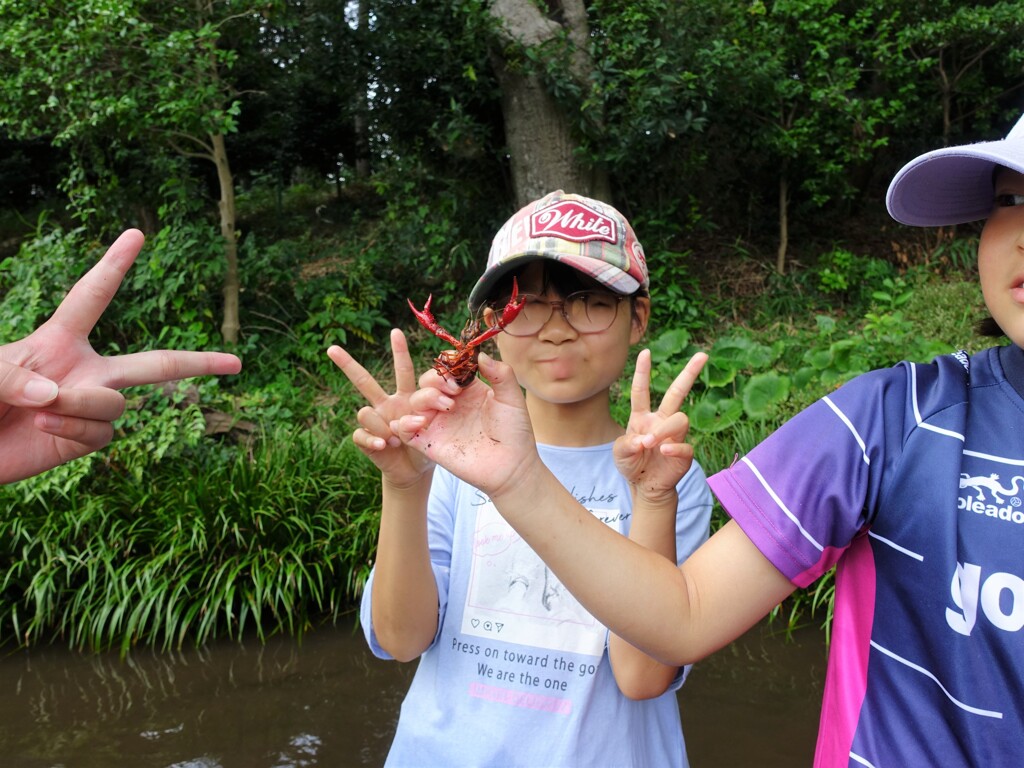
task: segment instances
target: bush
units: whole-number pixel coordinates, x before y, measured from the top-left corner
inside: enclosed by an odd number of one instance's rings
[[[127,650],[137,643],[159,645],[165,650],[222,636],[238,638],[252,626],[260,638],[282,631],[298,636],[318,621],[335,620],[362,591],[376,539],[379,479],[375,469],[349,441],[338,441],[319,431],[280,431],[261,436],[242,450],[223,452],[201,444],[172,461],[153,462],[143,477],[109,468],[66,490],[18,497],[18,484],[0,490],[8,500],[0,526],[0,561],[4,577],[0,599],[0,641],[24,646],[59,637],[75,648]]]

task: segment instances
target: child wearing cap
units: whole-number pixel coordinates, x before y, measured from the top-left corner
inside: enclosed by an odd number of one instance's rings
[[[416,381],[404,336],[395,329],[392,339],[397,391],[390,395],[339,346],[328,353],[371,404],[360,411],[353,441],[377,464],[383,479],[382,511],[376,561],[362,598],[361,619],[370,648],[378,657],[420,661],[400,715],[387,766],[687,766],[676,693],[686,674],[679,664],[664,665],[613,636],[585,610],[505,521],[482,488],[461,481],[397,439],[390,426],[409,414]],[[620,539],[632,538],[674,567],[708,537],[712,499],[703,473],[685,442],[686,418],[680,411],[684,390],[674,386],[654,412],[645,389],[634,395],[628,432],[610,414],[610,389],[622,376],[632,345],[642,340],[650,313],[649,280],[643,250],[627,220],[610,205],[559,190],[519,210],[494,236],[486,270],[470,294],[470,310],[492,326],[517,287],[525,308],[494,340],[524,391],[531,445],[561,488],[595,523]],[[655,434],[667,448],[654,456],[638,444],[639,436]],[[526,488],[524,499],[542,516],[549,502],[545,495]],[[650,379],[650,356],[645,350],[637,362],[638,380]],[[455,405],[452,396],[431,387],[436,409]],[[482,473],[505,471],[480,457]],[[599,570],[607,564],[588,556],[588,567]]]
[[[481,368],[494,390],[478,382],[452,398],[454,406],[430,411],[437,397],[425,389],[410,399],[415,412],[394,426],[398,436],[467,481],[476,484],[589,611],[617,634],[666,663],[684,664],[702,658],[740,635],[785,597],[836,565],[835,613],[815,766],[1017,766],[1024,751],[1024,327],[1024,117],[1004,140],[940,149],[911,161],[893,178],[887,208],[896,220],[914,226],[949,225],[986,218],[977,254],[982,291],[992,318],[1012,344],[936,358],[931,364],[906,363],[860,376],[805,410],[728,469],[711,477],[710,485],[732,519],[678,568],[621,537],[608,536],[550,477],[527,438],[529,422],[511,375],[500,363],[484,359]],[[475,462],[463,461],[454,445],[473,454]],[[453,392],[436,377],[423,382]],[[537,498],[545,499],[543,516],[534,506]],[[691,384],[701,360],[689,365]]]

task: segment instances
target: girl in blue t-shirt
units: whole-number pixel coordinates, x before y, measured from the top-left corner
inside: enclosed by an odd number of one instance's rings
[[[392,331],[396,389],[391,395],[339,346],[327,352],[371,404],[360,410],[353,441],[382,471],[382,508],[376,560],[363,597],[361,619],[370,647],[379,657],[419,661],[388,757],[388,766],[463,765],[540,766],[685,766],[687,762],[675,692],[682,682],[681,665],[659,661],[605,630],[506,523],[488,496],[495,488],[490,483],[464,483],[397,438],[392,425],[424,408],[454,408],[466,366],[451,359],[437,363],[450,390],[419,390],[403,333]],[[470,295],[470,308],[485,329],[494,329],[498,351],[524,391],[522,433],[559,488],[598,526],[626,542],[627,536],[674,567],[707,538],[712,503],[705,477],[683,440],[688,425],[680,409],[687,388],[678,381],[653,411],[645,383],[650,377],[650,353],[641,352],[629,423],[625,429],[610,414],[611,387],[621,378],[631,347],[643,337],[649,316],[648,273],[643,251],[626,219],[610,205],[558,191],[519,210],[495,235],[485,271]],[[546,494],[529,491],[523,499],[539,517],[556,511]],[[436,329],[428,304],[415,312],[427,328]],[[501,472],[480,454],[482,473]],[[653,440],[664,445],[660,453],[646,450]],[[597,556],[589,564],[597,571],[605,566]],[[555,544],[576,551],[574,541]]]
[[[393,427],[400,439],[488,494],[496,508],[588,610],[618,635],[666,664],[692,663],[740,636],[790,593],[836,566],[835,616],[815,764],[819,766],[1019,765],[1024,745],[1024,381],[1024,117],[1004,140],[945,148],[922,155],[901,169],[890,185],[887,206],[894,219],[913,226],[952,225],[986,218],[977,253],[980,284],[993,321],[1013,344],[974,354],[953,353],[926,365],[908,363],[860,376],[801,413],[709,483],[733,519],[679,567],[596,524],[547,471],[530,440],[530,421],[512,371],[497,361],[481,357],[481,371],[493,389],[478,381],[461,391],[435,376],[409,402],[415,412]],[[683,389],[692,384],[703,362],[698,356],[683,373]],[[654,456],[663,450],[656,436],[638,442]],[[647,383],[633,385],[642,401]]]

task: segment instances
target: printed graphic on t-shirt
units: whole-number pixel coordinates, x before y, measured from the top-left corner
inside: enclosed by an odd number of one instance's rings
[[[606,630],[570,593],[532,550],[504,520],[490,502],[478,507],[470,580],[461,630],[465,634],[545,649],[599,656],[603,653]],[[618,510],[591,510],[592,514],[603,519],[612,518]]]
[[[1024,475],[1016,474],[1004,481],[999,473],[993,472],[986,475],[972,475],[966,472],[961,472],[959,481],[960,495],[958,499],[958,508],[979,515],[1019,524],[1024,523],[1024,512],[1020,509],[1022,505],[1021,493],[1024,489]],[[991,458],[1001,461],[1011,461],[995,457]]]

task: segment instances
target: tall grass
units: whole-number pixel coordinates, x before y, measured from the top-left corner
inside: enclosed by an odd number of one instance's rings
[[[61,638],[73,647],[99,649],[118,647],[122,652],[139,642],[169,649],[219,636],[238,637],[253,626],[259,638],[278,631],[299,635],[318,621],[333,620],[352,603],[365,581],[376,536],[379,480],[374,468],[347,440],[337,441],[319,431],[293,429],[266,434],[242,452],[195,451],[176,461],[157,464],[141,479],[127,474],[106,479],[102,492],[79,486],[64,495],[53,494],[13,507],[0,522],[2,581],[0,585],[0,642],[26,645]]]

